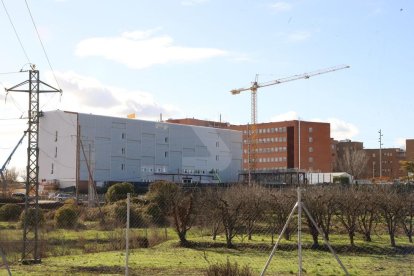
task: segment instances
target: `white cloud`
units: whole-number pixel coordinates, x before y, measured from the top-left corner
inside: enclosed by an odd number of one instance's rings
[[[214,48],[193,48],[174,45],[174,40],[170,36],[164,35],[153,35],[160,29],[153,29],[153,30],[125,32],[116,37],[100,37],[90,38],[83,40],[77,44],[75,54],[80,57],[98,56],[123,64],[134,69],[141,69],[160,64],[193,62],[226,55],[228,54],[226,51]]]
[[[288,112],[281,114],[276,115],[272,117],[271,117],[270,121],[273,122],[285,121],[294,120],[298,120],[299,117],[296,111],[288,111]]]
[[[299,31],[292,33],[287,36],[288,40],[292,42],[299,42],[307,40],[312,36],[312,33],[308,31]]]
[[[357,127],[351,123],[346,122],[342,120],[335,118],[331,118],[322,121],[329,122],[331,125],[331,137],[337,140],[351,139],[359,133],[359,131]]]
[[[203,4],[209,2],[209,0],[185,0],[181,1],[181,3],[183,6],[191,6]]]
[[[152,120],[157,120],[160,114],[164,114],[166,118],[176,116],[181,114],[180,110],[174,106],[157,103],[152,95],[147,92],[136,90],[127,90],[123,88],[112,86],[108,86],[93,78],[83,76],[71,71],[68,72],[56,72],[56,76],[64,92],[63,99],[58,108],[64,110],[103,115],[124,117],[128,114],[135,113],[139,119]]]
[[[406,138],[396,138],[394,144],[395,146],[403,149],[406,150]]]
[[[286,2],[277,2],[270,5],[271,9],[276,12],[283,12],[290,11],[292,9],[292,5]]]

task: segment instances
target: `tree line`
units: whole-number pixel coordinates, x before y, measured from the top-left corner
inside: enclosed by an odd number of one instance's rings
[[[150,223],[160,226],[170,226],[174,227],[181,245],[185,246],[189,244],[187,233],[193,227],[199,227],[208,228],[214,241],[219,234],[225,236],[226,246],[230,248],[234,246],[234,237],[239,236],[250,240],[255,235],[267,233],[271,236],[272,243],[285,224],[297,200],[297,194],[296,189],[291,187],[277,188],[272,188],[255,185],[250,186],[241,184],[225,187],[194,187],[190,188],[171,182],[159,181],[151,184],[148,191],[139,203],[141,211]],[[355,246],[355,235],[360,235],[365,241],[371,242],[374,231],[388,234],[391,246],[396,246],[395,236],[399,233],[404,233],[412,243],[414,216],[414,191],[411,186],[385,185],[327,185],[323,186],[304,186],[302,194],[302,200],[328,241],[331,234],[346,233],[351,246]],[[306,231],[312,236],[313,242],[312,247],[319,247],[319,233],[307,216],[303,216]],[[284,238],[289,240],[292,234],[296,230],[295,219],[285,231]],[[123,198],[117,195],[116,200]],[[110,188],[107,194],[112,194]]]

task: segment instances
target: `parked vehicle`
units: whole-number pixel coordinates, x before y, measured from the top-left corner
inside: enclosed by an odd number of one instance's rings
[[[22,199],[24,200],[26,197],[25,193],[21,192],[14,192],[13,194],[12,192],[12,197]]]
[[[57,201],[64,201],[71,198],[74,198],[73,195],[65,193],[59,193],[53,198]]]

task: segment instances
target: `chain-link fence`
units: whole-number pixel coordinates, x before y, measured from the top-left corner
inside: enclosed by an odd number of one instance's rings
[[[8,275],[8,266],[12,275],[88,275],[92,274],[131,275],[324,275],[410,275],[414,269],[414,247],[412,240],[414,221],[414,191],[411,186],[374,186],[370,185],[350,186],[331,185],[302,187],[299,195],[296,187],[271,187],[235,185],[227,187],[186,187],[166,182],[152,183],[147,194],[136,195],[129,184],[120,184],[117,188],[109,189],[99,206],[92,207],[91,202],[69,199],[60,202],[52,201],[40,201],[39,232],[39,249],[42,263],[34,265],[23,265],[19,262],[22,252],[22,203],[2,203],[0,210],[0,252],[4,257],[0,263],[0,275]]]

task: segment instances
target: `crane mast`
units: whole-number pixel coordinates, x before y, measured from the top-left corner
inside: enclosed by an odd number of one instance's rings
[[[311,77],[336,71],[344,69],[351,67],[347,65],[340,65],[331,67],[319,70],[278,79],[262,83],[258,83],[258,74],[256,74],[255,80],[250,86],[231,90],[231,94],[235,95],[239,94],[244,91],[251,91],[251,127],[246,130],[249,136],[248,142],[249,146],[248,170],[250,176],[250,171],[255,171],[256,167],[257,136],[257,131],[256,127],[257,123],[257,90],[260,88],[270,86],[301,79],[308,79]]]

